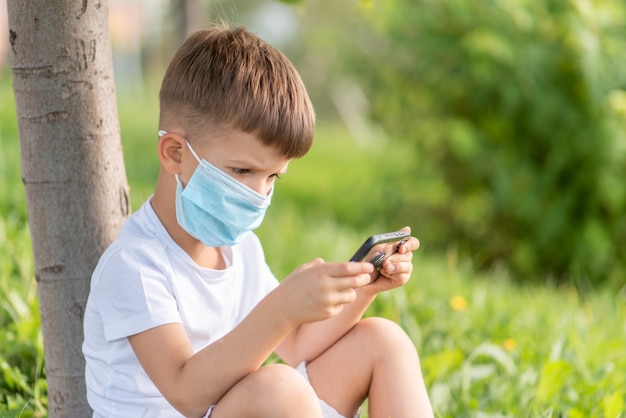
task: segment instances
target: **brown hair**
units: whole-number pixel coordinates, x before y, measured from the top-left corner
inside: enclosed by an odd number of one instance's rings
[[[196,32],[185,41],[176,53],[165,74],[160,91],[160,129],[170,129],[177,125],[185,127],[187,136],[194,137],[212,131],[217,133],[221,130],[236,129],[255,135],[266,145],[277,148],[281,154],[289,158],[302,157],[309,149],[313,140],[315,117],[313,108],[301,78],[289,60],[279,51],[243,27],[230,28],[223,25]]]

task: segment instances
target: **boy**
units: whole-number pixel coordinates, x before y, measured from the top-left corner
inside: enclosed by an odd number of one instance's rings
[[[273,193],[275,180],[286,171],[290,160],[306,154],[313,140],[314,112],[297,71],[282,54],[243,28],[216,27],[193,34],[181,47],[166,71],[161,89],[158,152],[160,171],[153,196],[128,220],[116,241],[106,250],[94,272],[85,315],[85,355],[88,398],[96,417],[329,417],[353,417],[368,396],[370,418],[432,416],[414,345],[403,331],[392,322],[378,318],[360,319],[377,293],[405,284],[411,274],[412,253],[420,244],[412,237],[384,262],[379,279],[370,283],[373,267],[370,263],[326,263],[319,258],[301,266],[279,284],[266,265],[259,241],[251,231],[260,225]],[[262,365],[274,351],[286,364]]]

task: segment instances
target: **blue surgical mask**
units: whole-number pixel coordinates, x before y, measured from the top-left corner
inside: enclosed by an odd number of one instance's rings
[[[259,227],[270,204],[273,190],[266,196],[260,194],[225,173],[204,159],[200,159],[187,141],[187,145],[199,164],[185,188],[176,174],[177,185],[176,192],[176,214],[178,223],[185,231],[208,247],[229,246],[239,243],[247,233]],[[165,135],[166,131],[159,131],[159,136]]]

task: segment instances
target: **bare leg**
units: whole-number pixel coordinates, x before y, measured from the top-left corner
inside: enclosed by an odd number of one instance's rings
[[[352,417],[365,398],[369,398],[369,418],[407,418],[432,417],[433,413],[423,379],[418,356],[413,343],[402,329],[393,322],[379,318],[368,318],[359,322],[353,329],[315,360],[309,363],[307,368],[310,380],[319,397],[346,417]]]
[[[289,366],[278,364],[263,367],[241,380],[222,398],[213,411],[211,418],[323,418],[317,397],[313,389],[297,371]]]

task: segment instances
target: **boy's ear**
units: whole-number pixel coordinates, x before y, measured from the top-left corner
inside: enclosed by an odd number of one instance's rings
[[[158,157],[163,168],[168,172],[172,174],[180,174],[181,170],[182,155],[182,151],[184,147],[184,140],[180,135],[168,132],[167,132],[159,138],[158,145]]]

